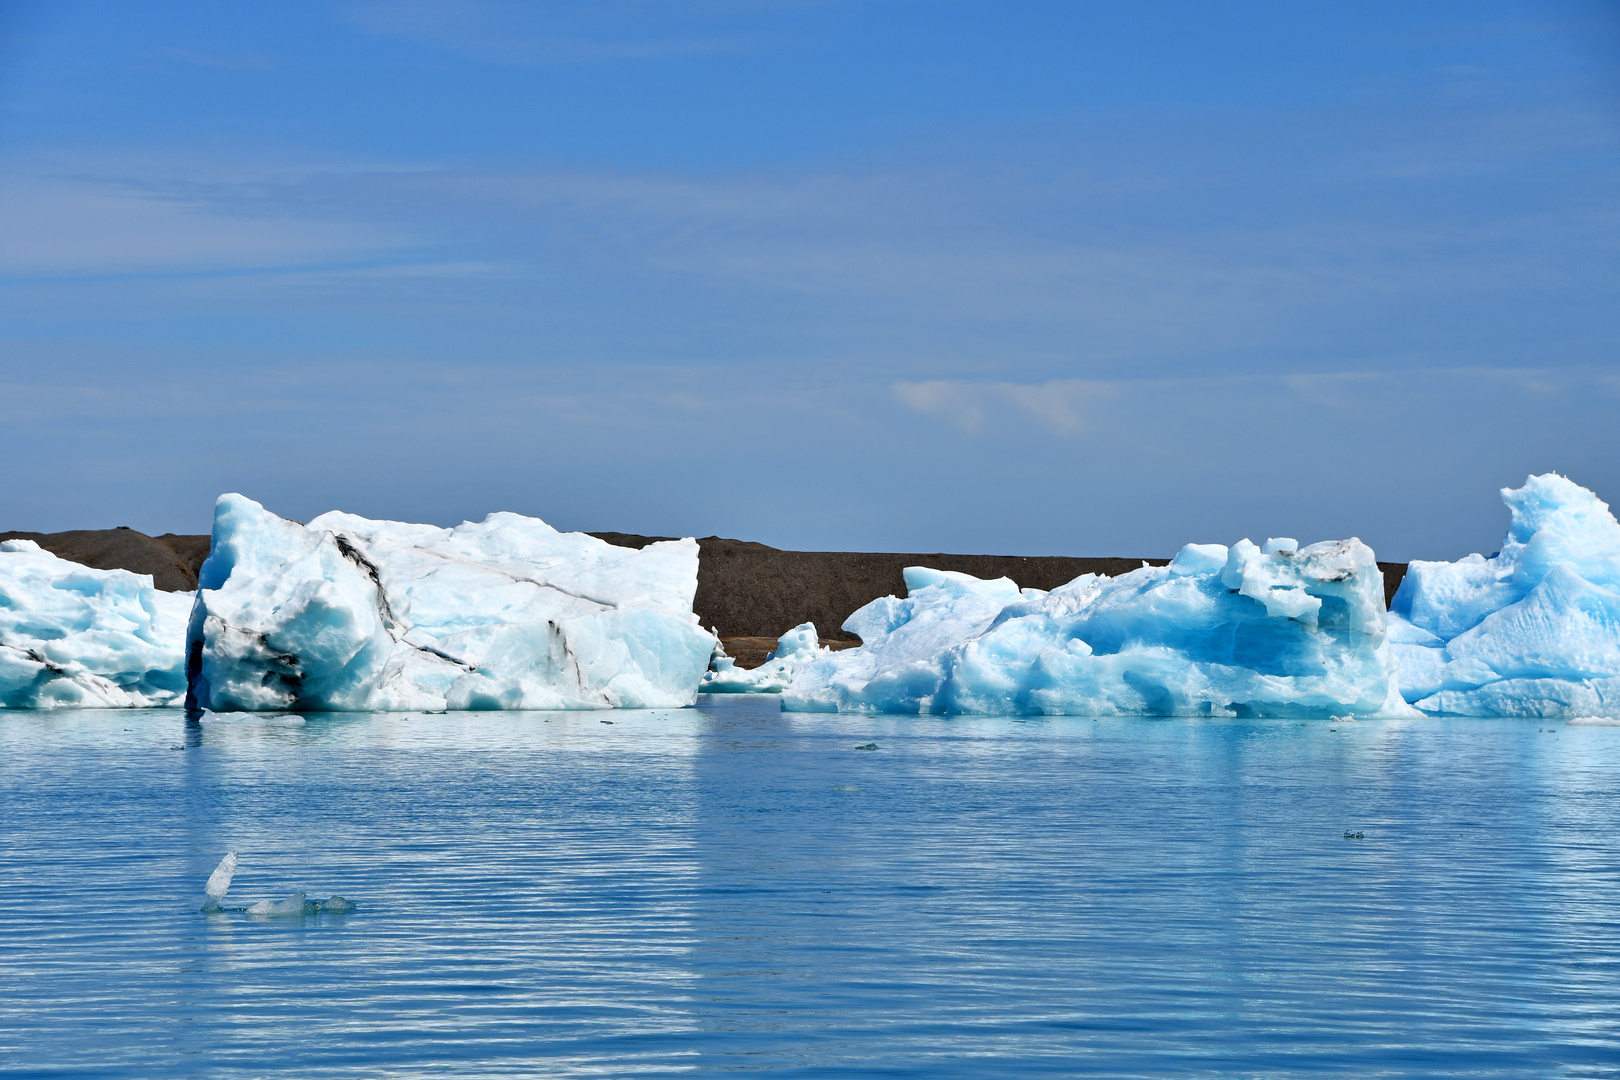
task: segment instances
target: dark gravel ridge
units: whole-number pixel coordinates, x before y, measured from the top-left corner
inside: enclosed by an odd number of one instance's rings
[[[748,541],[711,537],[700,539],[699,581],[693,608],[706,626],[717,629],[722,638],[773,638],[803,622],[813,621],[824,640],[857,640],[839,628],[852,612],[872,600],[885,595],[904,595],[903,567],[916,565],[968,573],[981,578],[1009,577],[1022,586],[1050,590],[1085,573],[1118,575],[1148,564],[1161,566],[1169,560],[1120,558],[787,551]],[[100,569],[120,568],[152,575],[157,588],[172,591],[193,590],[211,541],[209,536],[166,534],[155,537],[124,527],[106,530],[82,530],[58,533],[2,532],[0,539],[27,538],[61,557]],[[599,531],[591,534],[616,545],[640,548],[649,543],[673,538]],[[1386,605],[1407,569],[1405,563],[1378,563],[1384,573]]]

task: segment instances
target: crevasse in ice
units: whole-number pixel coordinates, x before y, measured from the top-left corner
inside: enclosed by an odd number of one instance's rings
[[[186,637],[193,704],[217,710],[320,709],[324,710],[541,709],[684,706],[692,703],[715,643],[691,611],[697,572],[697,545],[692,539],[654,543],[640,550],[615,546],[584,534],[559,532],[539,519],[503,512],[453,528],[379,521],[333,512],[303,525],[280,518],[242,495],[228,494],[217,501],[211,553],[204,566]]]
[[[98,570],[59,558],[27,539],[0,541],[0,708],[88,707],[149,707],[177,703],[185,691],[183,644],[192,595],[155,590],[152,577],[121,570]]]
[[[783,698],[784,709],[802,711],[1119,715],[1124,714],[1250,716],[1415,715],[1398,693],[1386,644],[1382,578],[1370,548],[1356,539],[1320,543],[1299,550],[1291,540],[1276,539],[1259,548],[1246,539],[1233,546],[1188,544],[1167,567],[1145,567],[1115,578],[1087,574],[1049,593],[1019,588],[1012,582],[915,567],[906,569],[907,598],[880,598],[857,611],[843,626],[864,640],[861,648],[823,655],[798,671]]]
[[[796,670],[829,651],[820,646],[816,628],[811,621],[796,626],[779,637],[777,647],[762,665],[753,669],[736,668],[734,659],[717,650],[709,671],[705,673],[699,690],[703,693],[780,693],[789,685]]]
[[[1390,639],[1399,663],[1403,695],[1426,713],[1556,718],[1620,716],[1620,524],[1596,494],[1555,473],[1529,477],[1523,487],[1500,492],[1512,516],[1501,550],[1489,558],[1474,554],[1455,562],[1412,561],[1390,608]]]

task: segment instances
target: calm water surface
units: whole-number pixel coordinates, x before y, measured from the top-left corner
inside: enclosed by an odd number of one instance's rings
[[[177,711],[0,713],[0,1074],[50,1076],[362,1077],[651,1076],[760,1072],[783,1076],[1342,1076],[1620,1077],[1620,730],[1516,721],[1357,722],[880,718],[786,715],[759,701],[678,711],[210,717],[189,727]],[[241,854],[229,902],[341,893],[361,905],[352,915],[281,919],[198,913],[202,883],[227,848]]]

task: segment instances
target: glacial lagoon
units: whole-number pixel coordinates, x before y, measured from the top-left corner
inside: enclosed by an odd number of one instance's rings
[[[0,1075],[153,1077],[834,1076],[1620,1077],[1620,728],[1517,719],[1289,720],[998,718],[783,714],[774,699],[743,697],[675,711],[224,715],[192,723],[173,710],[0,712]],[[200,913],[204,881],[229,849],[240,852],[230,902],[342,894],[357,911],[286,919]]]

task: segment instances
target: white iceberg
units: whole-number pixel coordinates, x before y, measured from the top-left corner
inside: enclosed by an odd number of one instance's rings
[[[1474,554],[1455,562],[1412,561],[1390,608],[1390,639],[1399,663],[1403,695],[1424,713],[1554,718],[1620,717],[1620,524],[1596,494],[1555,473],[1529,477],[1523,487],[1500,492],[1512,515],[1501,551],[1489,558]]]
[[[718,648],[708,671],[704,674],[700,688],[700,693],[781,693],[791,682],[797,669],[832,650],[820,646],[816,628],[812,622],[805,622],[781,635],[777,647],[760,666],[753,669],[736,668],[734,660]]]
[[[59,558],[29,539],[0,541],[0,708],[93,707],[153,707],[177,702],[185,692],[184,646],[186,621],[192,604],[192,594],[155,590],[152,577],[121,570],[98,570]]]
[[[561,533],[539,519],[504,512],[453,528],[370,520],[334,511],[303,525],[279,518],[243,495],[229,494],[217,500],[211,552],[203,567],[186,641],[192,705],[219,710],[336,710],[545,709],[676,707],[692,704],[716,642],[693,614],[698,548],[692,539],[654,543],[640,550],[614,546],[582,533]]]
[[[1115,578],[1087,574],[1049,593],[1019,588],[1009,579],[981,580],[965,574],[914,567],[904,570],[908,598],[885,597],[861,608],[843,626],[865,642],[860,648],[823,655],[798,670],[782,699],[785,710],[920,713],[1269,716],[1415,715],[1399,694],[1385,638],[1383,582],[1371,549],[1356,539],[1321,543],[1297,550],[1292,541],[1277,539],[1260,548],[1245,539],[1232,547],[1188,544],[1167,567],[1145,567]]]

